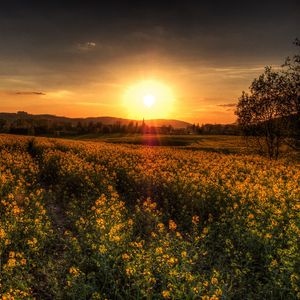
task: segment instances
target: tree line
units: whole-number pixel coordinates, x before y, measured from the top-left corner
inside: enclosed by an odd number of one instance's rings
[[[75,123],[60,121],[56,121],[44,119],[17,118],[12,120],[0,119],[0,133],[5,133],[36,136],[72,136],[88,134],[97,134],[101,135],[118,133],[121,134],[188,134],[211,135],[240,135],[241,133],[240,128],[235,124],[193,124],[184,128],[175,128],[170,125],[158,127],[147,125],[147,122],[140,123],[132,121],[127,124],[123,124],[120,122],[116,122],[112,124],[104,124],[101,122],[79,122]]]
[[[241,135],[241,132],[240,127],[236,124],[203,124],[201,125],[197,124],[193,124],[187,128],[188,132],[190,132],[194,134],[205,135]]]
[[[140,123],[131,121],[127,125],[120,122],[116,122],[112,124],[104,124],[101,122],[80,122],[74,123],[70,122],[50,120],[46,119],[17,118],[12,120],[0,119],[0,133],[5,133],[38,136],[72,136],[88,134],[112,134],[116,133],[125,134],[135,134],[150,133],[169,134],[177,132],[172,126],[163,126],[159,127],[149,126],[144,122]]]

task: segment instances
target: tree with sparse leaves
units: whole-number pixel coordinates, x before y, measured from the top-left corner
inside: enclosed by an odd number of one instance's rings
[[[299,103],[299,69],[300,55],[295,55],[292,59],[288,58],[282,70],[275,71],[270,67],[266,67],[264,73],[253,81],[249,89],[249,93],[243,92],[239,100],[236,111],[238,118],[238,124],[240,125],[245,136],[250,138],[247,140],[252,142],[251,145],[257,147],[261,153],[267,153],[270,158],[277,159],[279,155],[281,146],[285,143],[292,145],[296,145],[298,130],[300,106]],[[300,42],[296,39],[296,46]]]

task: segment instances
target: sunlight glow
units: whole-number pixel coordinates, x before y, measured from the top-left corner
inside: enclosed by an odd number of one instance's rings
[[[144,105],[150,108],[151,107],[155,104],[155,100],[156,100],[154,96],[152,95],[145,95],[143,99],[144,99]]]
[[[174,96],[172,91],[168,85],[157,80],[153,80],[151,79],[138,82],[128,87],[124,94],[123,100],[123,104],[127,111],[129,118],[136,119],[149,119],[164,118],[168,118],[174,107]]]

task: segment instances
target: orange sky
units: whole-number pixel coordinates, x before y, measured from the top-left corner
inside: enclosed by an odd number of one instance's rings
[[[250,1],[147,1],[94,1],[88,4],[84,1],[73,1],[70,5],[60,1],[32,1],[5,1],[0,7],[0,112],[24,111],[35,114],[52,114],[71,117],[84,117],[109,116],[129,118],[158,117],[184,120],[193,123],[231,123],[235,121],[234,109],[240,95],[263,70],[266,65],[278,66],[282,64],[286,56],[295,54],[292,42],[299,33],[299,1],[289,0],[284,2]],[[128,99],[128,89],[150,79],[166,87],[159,91],[133,92],[133,95],[139,95],[140,99]],[[155,105],[147,110],[138,102],[143,100],[143,93],[148,94],[157,93]]]
[[[163,99],[155,103],[155,110],[160,112],[156,115],[152,113],[150,117],[180,119],[190,122],[203,123],[230,123],[235,121],[234,106],[242,90],[246,90],[252,79],[264,70],[262,65],[247,67],[204,67],[200,66],[191,68],[187,65],[163,65],[156,68],[138,65],[118,64],[114,66],[113,62],[110,66],[112,78],[103,81],[100,75],[98,82],[94,70],[89,74],[82,74],[83,82],[75,85],[61,85],[57,87],[45,87],[39,82],[25,76],[6,78],[2,81],[5,85],[0,92],[0,110],[6,112],[25,111],[35,114],[47,113],[72,117],[105,116],[114,116],[127,118],[138,117],[142,118],[142,114],[133,116],[132,112],[136,109],[134,99],[131,103],[129,98],[124,105],[124,96],[128,88],[145,80],[153,79],[168,87],[172,92],[174,100],[168,109],[164,106]],[[64,81],[63,75],[60,81]],[[154,110],[154,106],[148,110]],[[144,101],[141,96],[140,102]],[[88,81],[83,80],[88,77]]]

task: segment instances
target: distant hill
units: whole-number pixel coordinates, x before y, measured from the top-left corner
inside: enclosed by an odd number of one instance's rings
[[[33,115],[35,114],[29,114],[25,112],[10,113],[0,112],[0,119],[10,120],[21,119],[47,120],[49,121],[58,122],[77,124],[79,121],[83,124],[92,122],[93,123],[100,122],[105,125],[114,124],[118,123],[126,125],[132,122],[136,123],[137,122],[139,126],[144,121],[140,120],[134,120],[122,118],[112,117],[107,116],[99,117],[75,118],[70,118],[66,117],[47,114]],[[185,128],[192,124],[182,121],[178,120],[160,119],[153,119],[149,120],[145,120],[145,123],[149,126],[161,127],[164,126],[171,126],[177,129],[181,128]]]

